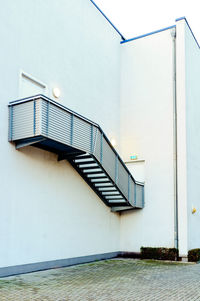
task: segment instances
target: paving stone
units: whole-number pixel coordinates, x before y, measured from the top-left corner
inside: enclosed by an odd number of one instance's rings
[[[107,300],[112,301],[154,301],[161,300],[180,301],[190,300],[188,301],[200,300],[200,264],[195,264],[167,263],[156,261],[147,261],[128,259],[114,259],[112,260],[101,261],[89,264],[84,264],[70,267],[32,273],[4,278],[0,278],[0,301],[28,301],[32,300],[37,301],[103,301]]]

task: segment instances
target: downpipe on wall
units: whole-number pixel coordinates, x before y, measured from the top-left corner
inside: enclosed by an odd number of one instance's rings
[[[171,30],[172,41],[173,61],[173,167],[174,173],[173,171],[174,183],[174,247],[178,249],[179,247],[178,226],[178,190],[177,169],[177,99],[176,78],[176,27]]]

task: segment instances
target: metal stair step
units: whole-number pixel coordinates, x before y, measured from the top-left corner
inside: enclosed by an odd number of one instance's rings
[[[123,204],[123,205],[127,203],[125,199],[120,199],[122,200],[110,200],[112,201],[108,200],[107,200],[109,204],[113,204],[111,205],[116,204],[120,205],[118,204]]]
[[[110,180],[106,180],[106,177],[105,180],[103,178],[101,182],[100,180],[102,179],[99,178],[97,179],[95,179],[90,182],[97,183],[104,183],[102,184],[107,183],[111,183],[111,181]]]
[[[116,191],[112,192],[114,193],[110,192],[101,192],[103,196],[120,196],[120,193]]]
[[[100,193],[101,192],[118,192],[118,191],[114,186],[113,188],[115,189],[108,189],[108,190],[104,188],[108,188],[106,187],[102,188],[104,189],[98,189]],[[109,185],[108,187],[110,188]]]
[[[97,171],[91,170],[93,171],[83,170],[84,173],[89,175],[90,174],[106,174],[101,170]]]
[[[123,205],[117,206],[112,206],[111,208],[111,212],[117,212],[131,210],[133,209],[133,207],[128,205],[126,207],[123,203]]]
[[[108,178],[106,174],[104,172],[98,173],[99,172],[95,172],[93,173],[89,172],[87,173],[83,173],[88,177],[101,177],[99,178],[103,177],[107,177]]]
[[[92,168],[84,169],[82,169],[82,172],[86,173],[84,174],[91,173],[96,173],[101,172],[102,173],[103,172],[100,168],[96,167],[97,168],[92,169],[94,168],[90,169]]]
[[[73,161],[77,164],[78,162],[79,164],[82,163],[88,164],[92,163],[96,163],[94,159],[92,158],[86,158],[82,159],[76,159]]]
[[[105,198],[110,200],[114,199],[121,200],[119,199],[124,199],[121,195],[120,193],[118,196],[113,195],[115,196],[111,196],[107,195],[109,196],[105,195]]]
[[[95,183],[95,185],[94,186],[98,188],[112,188],[113,187],[114,188],[113,184],[112,184],[109,180],[107,184],[109,185],[104,185],[105,182]]]
[[[82,154],[79,155],[75,157],[77,158],[92,158],[92,156],[90,154],[86,153]]]
[[[78,168],[83,169],[97,169],[100,167],[95,163],[91,163],[93,164],[82,164],[78,165],[77,164]]]
[[[106,175],[102,176],[100,176],[96,175],[98,176],[93,176],[89,177],[87,176],[88,179],[93,179],[91,180],[96,179],[108,179],[108,177]]]
[[[90,176],[88,175],[87,177],[88,179],[93,180],[93,179],[96,180],[98,179],[103,180],[103,183],[105,179],[109,180],[109,179],[105,174],[103,175],[96,175],[94,174]],[[101,180],[100,182],[102,182]]]
[[[85,176],[92,175],[90,176],[95,175],[104,175],[106,174],[102,172],[100,173],[94,171],[96,170],[88,170],[87,172],[83,172]],[[92,172],[93,171],[95,172]]]

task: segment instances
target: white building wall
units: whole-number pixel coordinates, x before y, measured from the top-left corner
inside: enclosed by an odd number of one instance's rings
[[[162,32],[126,43],[121,45],[122,49],[121,93],[121,144],[122,156],[125,161],[129,160],[131,154],[136,155],[141,159],[146,161],[142,163],[140,171],[137,166],[136,174],[134,171],[134,164],[131,165],[131,171],[136,180],[140,180],[143,174],[145,181],[145,208],[142,210],[138,210],[121,214],[121,250],[128,251],[139,252],[141,246],[170,247],[174,247],[174,216],[173,161],[173,52],[171,30],[167,30]]]
[[[200,156],[199,158],[200,150],[200,91],[200,50],[187,24],[183,21],[185,24],[185,58],[186,66],[185,64],[186,72],[186,111],[187,155],[187,201],[188,209],[187,213],[188,219],[188,249],[196,248],[200,248],[200,237],[199,233],[200,225],[200,187],[199,183],[200,175]],[[198,209],[196,213],[192,215],[192,209],[194,208]]]
[[[105,19],[89,0],[68,1],[64,0],[55,1],[21,0],[15,2],[10,0],[4,2],[3,7],[0,11],[0,38],[2,42],[0,49],[0,75],[1,79],[0,100],[0,181],[1,185],[0,202],[0,239],[1,243],[0,254],[0,267],[21,264],[117,251],[120,249],[119,240],[119,215],[111,212],[67,162],[57,162],[57,158],[54,154],[28,147],[23,150],[16,151],[14,145],[8,142],[8,102],[19,98],[19,75],[22,70],[47,84],[49,91],[48,95],[52,97],[52,88],[57,85],[61,91],[61,103],[93,120],[101,125],[105,132],[119,140],[119,94],[120,72],[120,36]]]
[[[187,256],[188,248],[188,228],[187,205],[187,158],[187,151],[186,128],[186,88],[185,51],[185,24],[184,20],[179,20],[176,25],[176,87],[177,109],[177,166],[178,206],[178,233],[179,255],[182,256]]]

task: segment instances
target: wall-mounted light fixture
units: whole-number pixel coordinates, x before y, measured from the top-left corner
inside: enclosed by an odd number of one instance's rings
[[[115,145],[117,144],[115,139],[113,138],[111,138],[110,141],[113,147],[117,146]]]
[[[58,87],[54,87],[52,91],[53,95],[55,98],[59,98],[61,94],[61,92],[59,88]]]

